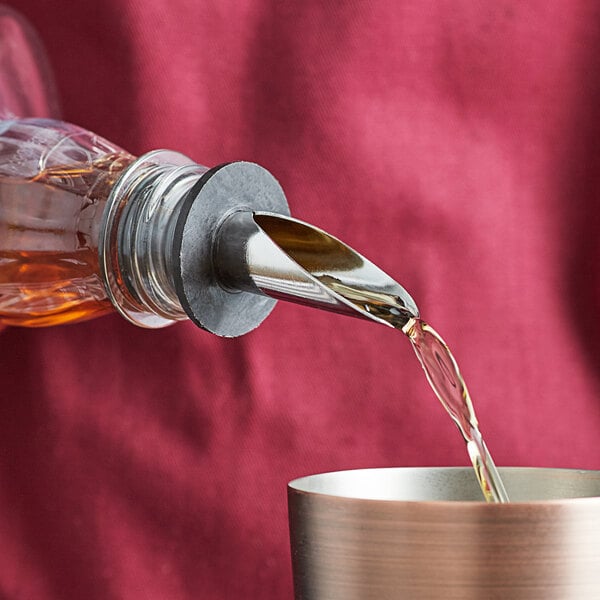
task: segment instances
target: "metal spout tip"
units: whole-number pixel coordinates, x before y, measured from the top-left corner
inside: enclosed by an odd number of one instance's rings
[[[239,211],[229,216],[220,229],[215,262],[222,284],[231,291],[240,290],[263,294],[275,298],[373,321],[400,329],[412,319],[418,318],[419,312],[415,302],[404,288],[379,268],[341,241],[318,228],[293,218],[266,212]]]

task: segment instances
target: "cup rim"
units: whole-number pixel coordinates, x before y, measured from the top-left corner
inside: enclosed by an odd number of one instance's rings
[[[377,472],[412,471],[416,473],[454,472],[471,473],[475,479],[472,467],[456,466],[437,467],[433,466],[409,466],[405,467],[372,467],[320,472],[295,478],[288,483],[288,495],[300,495],[342,502],[376,503],[443,506],[447,508],[454,507],[480,507],[484,510],[512,510],[516,507],[523,506],[544,506],[590,504],[600,504],[600,492],[596,495],[588,495],[547,499],[519,500],[506,503],[488,503],[483,497],[479,500],[429,499],[422,500],[394,498],[378,498],[368,494],[360,495],[343,494],[311,489],[307,484],[323,478],[340,476],[357,475],[364,472]],[[554,467],[516,466],[499,467],[500,473],[519,473],[525,475],[531,472],[579,477],[600,478],[600,470]]]

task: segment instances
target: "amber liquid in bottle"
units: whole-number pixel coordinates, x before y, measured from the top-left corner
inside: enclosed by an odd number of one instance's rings
[[[122,171],[133,161],[134,157],[89,133],[69,125],[43,121],[25,120],[0,123],[6,127],[0,134],[0,323],[25,326],[45,326],[85,320],[112,311],[99,271],[98,258],[98,237],[103,211],[112,188]]]

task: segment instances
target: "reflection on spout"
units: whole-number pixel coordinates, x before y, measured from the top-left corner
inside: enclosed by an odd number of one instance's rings
[[[316,227],[294,219],[269,213],[236,212],[222,224],[216,243],[215,263],[221,283],[232,290],[242,290],[265,294],[271,297],[374,321],[400,329],[411,319],[420,316],[416,304],[404,288],[371,262],[337,239]]]

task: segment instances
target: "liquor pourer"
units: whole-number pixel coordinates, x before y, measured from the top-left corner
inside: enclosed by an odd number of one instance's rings
[[[175,232],[175,286],[185,311],[197,325],[219,335],[230,337],[243,334],[257,326],[269,313],[278,299],[374,321],[400,329],[411,319],[419,316],[418,308],[406,290],[383,271],[341,241],[318,228],[290,217],[286,198],[279,184],[268,171],[252,163],[236,162],[209,170],[187,195]]]

